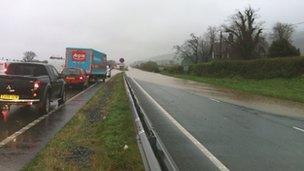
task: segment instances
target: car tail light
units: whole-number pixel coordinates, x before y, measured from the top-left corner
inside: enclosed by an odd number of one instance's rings
[[[81,80],[83,80],[83,77],[81,76],[78,78]]]
[[[40,88],[40,81],[35,81],[34,84],[34,90],[36,90]]]
[[[4,73],[7,74],[7,70],[8,66],[7,63],[4,63]]]

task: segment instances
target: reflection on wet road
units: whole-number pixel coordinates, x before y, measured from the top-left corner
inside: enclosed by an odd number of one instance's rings
[[[4,146],[0,148],[0,170],[5,169],[14,170],[18,170],[33,158],[61,128],[65,125],[84,104],[94,95],[100,86],[99,84],[86,91],[85,93],[81,94],[72,100],[67,102],[64,107],[60,108],[48,116],[36,125],[29,130],[25,132]]]
[[[40,117],[41,115],[35,111],[35,109],[31,107],[23,107],[11,106],[13,107],[9,110],[11,111],[6,110],[2,111],[0,119],[0,141],[4,139],[15,132],[19,130],[34,120]],[[71,98],[82,90],[78,89],[67,89],[67,99]],[[51,108],[51,110],[53,110],[57,107],[57,103],[52,103]]]
[[[54,110],[47,115],[39,115],[31,108],[24,108],[12,107],[9,113],[2,113],[0,121],[0,141],[9,140],[4,146],[0,147],[0,170],[19,170],[27,163],[31,161],[35,156],[47,143],[74,115],[96,92],[103,83],[101,82],[93,85],[84,91],[77,89],[67,89],[67,102],[61,107],[57,108],[57,102],[52,102],[51,108]],[[112,71],[112,76],[116,75],[120,71]],[[12,136],[12,134],[18,134],[18,136]],[[30,129],[23,130],[28,127],[30,127]],[[38,120],[40,122],[33,123]]]
[[[232,170],[304,170],[304,165],[303,161],[304,155],[304,115],[303,104],[288,102],[261,97],[261,99],[267,99],[264,104],[254,98],[250,98],[248,94],[244,94],[220,89],[207,85],[190,82],[156,74],[130,69],[127,75],[133,79],[129,79],[136,95],[144,111],[150,120],[155,130],[159,135],[175,162],[181,170],[213,170],[211,161],[206,158],[207,154],[200,151],[196,146],[197,142],[187,137],[185,133],[179,130],[174,122],[178,123],[186,130],[200,143],[204,146],[220,161],[227,167]],[[155,105],[149,97],[143,92],[147,92],[159,105]],[[173,121],[165,114],[164,110],[174,119]],[[279,113],[274,107],[282,109]],[[163,110],[159,110],[160,106]]]

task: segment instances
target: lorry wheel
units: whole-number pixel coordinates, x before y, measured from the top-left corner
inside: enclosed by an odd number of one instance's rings
[[[60,99],[58,101],[58,106],[63,105],[64,104],[66,100],[66,96],[65,89],[63,88]]]
[[[46,94],[42,102],[39,104],[38,109],[39,114],[47,114],[50,110],[50,100],[49,93],[46,93]]]

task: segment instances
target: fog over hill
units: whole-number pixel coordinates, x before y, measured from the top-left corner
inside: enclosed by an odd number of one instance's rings
[[[148,60],[154,61],[158,63],[160,65],[176,64],[180,62],[179,61],[177,57],[176,58],[176,54],[172,53],[173,54],[168,54],[160,55],[152,57],[151,56]]]

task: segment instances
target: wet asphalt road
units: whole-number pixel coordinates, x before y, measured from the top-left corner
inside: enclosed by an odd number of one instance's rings
[[[247,106],[225,102],[210,98],[210,96],[203,92],[199,93],[172,85],[161,81],[160,75],[154,74],[153,79],[142,79],[145,78],[151,78],[150,74],[140,71],[132,71],[127,74],[136,80],[150,96],[154,98],[164,109],[203,145],[219,160],[227,167],[231,170],[304,170],[304,132],[295,128],[295,127],[304,129],[304,122],[303,118],[289,116],[285,112],[285,116],[250,108]],[[216,169],[203,153],[198,150],[191,141],[176,128],[164,115],[142,92],[131,80],[131,84],[144,110],[147,114],[153,125],[178,167],[182,170],[212,170]],[[147,77],[142,77],[145,73]],[[290,112],[294,111],[291,107]]]
[[[32,108],[25,108],[14,106],[12,106],[11,110],[7,113],[3,114],[3,112],[0,116],[0,140],[4,139],[15,132],[19,130],[34,120],[40,117],[42,115],[37,114],[35,110]],[[68,88],[66,93],[67,99],[69,99],[75,95],[82,91],[83,90],[78,89],[74,89]],[[52,109],[56,108],[56,104],[52,103]]]
[[[43,120],[20,135],[12,141],[0,148],[0,170],[20,170],[24,165],[32,160],[35,156],[48,142],[75,114],[96,92],[102,83],[103,82],[93,85],[82,93],[80,89],[68,89],[66,93],[67,97],[67,101],[63,107],[59,108],[58,109],[57,102],[53,102],[51,107],[56,110],[48,116],[43,119]],[[34,109],[28,108],[24,108],[12,107],[10,113],[6,116],[2,116],[0,120],[0,141],[4,141],[3,140],[17,131],[28,125],[41,116],[36,113]],[[112,71],[112,76],[116,75],[119,71]]]

